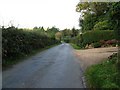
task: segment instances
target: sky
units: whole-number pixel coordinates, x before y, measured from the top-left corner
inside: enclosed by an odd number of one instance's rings
[[[0,0],[0,25],[8,26],[10,23],[11,22],[14,26],[18,26],[20,28],[32,28],[36,26],[39,27],[44,26],[42,27],[46,27],[45,28],[54,26],[60,29],[61,30],[66,29],[64,28],[68,28],[70,29],[74,27],[77,29],[79,29],[79,21],[80,13],[79,13],[75,11],[77,3],[80,1],[78,0]]]

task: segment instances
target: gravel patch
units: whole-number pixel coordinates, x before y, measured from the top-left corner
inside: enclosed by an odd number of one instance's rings
[[[83,71],[87,70],[85,69],[92,65],[99,63],[105,60],[111,55],[114,53],[115,53],[119,50],[118,49],[117,47],[109,47],[105,48],[95,48],[91,49],[79,50],[75,50],[75,53],[74,51],[76,58],[77,56],[80,61],[81,66],[83,70]]]

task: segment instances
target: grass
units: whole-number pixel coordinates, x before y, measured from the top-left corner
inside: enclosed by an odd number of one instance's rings
[[[17,57],[13,59],[11,59],[5,60],[7,61],[3,64],[2,65],[2,70],[5,70],[12,67],[14,65],[18,63],[27,59],[36,54],[48,49],[58,45],[59,44],[55,44],[55,45],[48,46],[44,48],[35,50],[33,50],[30,54]]]
[[[117,59],[117,55],[113,55],[115,56],[111,56],[113,57],[105,61],[100,64],[94,65],[87,69],[85,73],[85,75],[88,87],[93,88],[120,88],[120,73],[117,67],[116,63]]]
[[[78,45],[71,43],[69,44],[75,49],[79,49],[77,50],[81,49]]]

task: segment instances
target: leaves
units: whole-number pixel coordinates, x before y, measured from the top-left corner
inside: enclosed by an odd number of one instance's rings
[[[6,58],[7,59],[13,59],[19,56],[27,55],[28,54],[33,50],[34,50],[46,47],[47,46],[52,45],[56,43],[58,43],[58,41],[53,38],[49,37],[48,33],[38,30],[40,29],[36,30],[30,30],[20,29],[13,27],[8,27],[10,28],[6,28],[2,29],[2,50],[3,54],[2,52],[2,57],[5,63]]]

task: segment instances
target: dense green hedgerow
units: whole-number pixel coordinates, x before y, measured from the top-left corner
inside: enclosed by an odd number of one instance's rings
[[[89,31],[84,33],[83,36],[83,43],[84,45],[93,43],[98,42],[101,40],[110,40],[115,39],[115,36],[114,31],[110,30],[92,30],[94,31]]]
[[[14,27],[11,27],[7,28],[3,28],[2,31],[2,53],[3,65],[6,61],[7,60],[15,60],[13,59],[19,56],[24,56],[28,54],[33,50],[35,50],[43,48],[47,46],[49,46],[57,43],[59,42],[54,39],[56,38],[51,38],[47,33],[40,31],[32,30],[28,30],[18,29]]]

